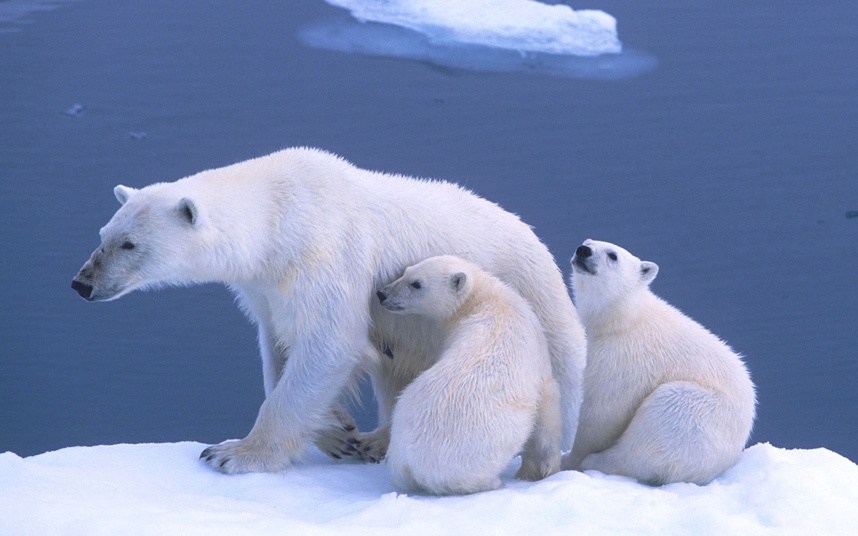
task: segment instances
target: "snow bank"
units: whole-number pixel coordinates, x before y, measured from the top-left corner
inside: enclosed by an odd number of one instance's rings
[[[460,497],[432,497],[397,493],[391,486],[386,466],[332,463],[316,451],[303,463],[282,474],[220,475],[196,460],[204,445],[197,443],[71,447],[23,459],[11,453],[0,454],[0,534],[162,535],[167,534],[199,535],[332,534],[412,535],[465,534],[695,534],[853,534],[858,521],[858,465],[828,450],[782,450],[763,443],[747,449],[739,464],[707,487],[679,483],[653,489],[625,478],[565,471],[541,482],[529,483],[513,480],[514,466],[509,467],[501,490]]]
[[[325,0],[330,4],[347,9],[357,20],[384,23],[416,30],[438,43],[458,43],[514,50],[521,52],[538,52],[554,54],[591,56],[608,53],[619,53],[622,47],[617,35],[615,18],[601,11],[591,10],[575,11],[567,5],[550,5],[531,0],[394,0],[384,1],[362,0]]]

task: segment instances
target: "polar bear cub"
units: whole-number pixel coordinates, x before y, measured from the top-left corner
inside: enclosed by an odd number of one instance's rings
[[[624,249],[611,243],[587,240],[576,251],[572,261],[571,283],[576,304],[588,335],[588,353],[584,397],[578,431],[572,452],[563,459],[563,469],[594,470],[633,477],[643,482],[658,484],[682,481],[706,484],[737,461],[749,437],[755,415],[755,390],[743,361],[730,347],[702,326],[653,294],[649,288],[659,269],[655,263],[640,260]]]
[[[539,321],[525,300],[500,280],[467,261],[453,256],[435,256],[409,267],[401,277],[376,293],[382,306],[393,313],[417,316],[443,338],[442,351],[436,362],[405,388],[395,405],[392,417],[391,438],[387,457],[395,486],[438,494],[464,494],[498,488],[501,484],[500,474],[517,453],[522,452],[522,464],[517,477],[536,481],[559,470],[562,427],[558,385],[553,378],[547,344]]]

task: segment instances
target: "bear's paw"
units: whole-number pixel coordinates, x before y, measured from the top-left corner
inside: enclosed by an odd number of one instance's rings
[[[226,474],[238,474],[256,472],[278,472],[288,468],[291,464],[292,460],[281,452],[272,450],[270,445],[259,447],[245,439],[225,441],[217,445],[211,446],[202,451],[200,459],[212,468]]]

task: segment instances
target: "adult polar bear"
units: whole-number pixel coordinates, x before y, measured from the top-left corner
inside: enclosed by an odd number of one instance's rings
[[[369,441],[383,454],[396,395],[440,354],[440,337],[413,319],[384,312],[374,298],[375,290],[414,263],[433,255],[450,254],[465,258],[508,283],[530,302],[542,325],[550,349],[553,371],[560,387],[565,424],[564,446],[571,446],[578,420],[586,345],[584,331],[552,256],[531,230],[513,214],[453,184],[385,174],[358,168],[335,155],[315,149],[294,148],[166,183],[157,183],[139,190],[117,185],[115,195],[123,205],[100,232],[101,242],[71,284],[86,300],[112,300],[136,289],[160,285],[223,282],[235,292],[242,308],[257,326],[266,397],[250,433],[241,440],[223,442],[204,451],[204,461],[224,473],[278,471],[291,465],[307,443],[337,428],[333,418],[340,397],[361,370],[369,370],[379,404],[380,425]]]

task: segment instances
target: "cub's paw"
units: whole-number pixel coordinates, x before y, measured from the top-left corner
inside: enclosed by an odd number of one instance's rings
[[[547,477],[559,471],[561,466],[559,453],[554,456],[539,457],[523,455],[520,467],[515,476],[519,479],[527,481],[537,481]]]
[[[260,448],[245,440],[231,440],[209,447],[202,451],[200,459],[215,470],[227,474],[236,474],[256,472],[277,472],[285,469],[291,465],[291,461],[289,457],[270,448]]]

